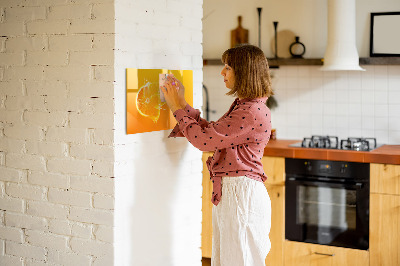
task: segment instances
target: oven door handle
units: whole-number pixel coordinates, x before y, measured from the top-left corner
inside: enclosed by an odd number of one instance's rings
[[[314,181],[306,180],[302,178],[292,177],[288,177],[286,181],[299,183],[300,184],[317,186],[315,185],[322,185],[326,186],[331,184],[332,185],[337,185],[348,188],[356,189],[360,189],[363,187],[363,183],[361,182],[355,182],[357,183],[351,182],[344,182],[326,181],[316,180]]]

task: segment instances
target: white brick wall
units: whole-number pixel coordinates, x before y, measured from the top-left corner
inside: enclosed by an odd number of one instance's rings
[[[21,257],[25,259],[33,259],[39,261],[44,261],[46,258],[46,249],[43,247],[36,246],[28,244],[29,243],[22,244],[12,241],[6,241],[5,244],[5,254],[10,256],[14,256],[16,258]]]
[[[114,109],[114,0],[85,0],[81,1],[61,0],[1,0],[0,5],[0,92],[0,265],[112,265],[113,253],[114,179],[113,119]]]
[[[136,1],[124,0],[116,0],[115,13],[116,18],[115,35],[115,115],[114,119],[115,160],[114,171],[116,184],[115,201],[115,251],[114,264],[126,266],[135,265],[201,265],[201,188],[202,175],[201,152],[189,145],[186,139],[167,139],[170,130],[130,135],[126,135],[126,99],[125,68],[176,69],[193,69],[195,108],[201,107],[202,89],[202,50],[202,0],[160,0],[154,1],[140,0]]]
[[[26,206],[26,214],[37,217],[52,218],[65,219],[68,217],[69,211],[69,206],[62,205],[58,204],[54,204],[43,201],[27,201]]]
[[[22,228],[36,230],[43,230],[47,229],[49,221],[47,219],[40,217],[23,214],[20,214],[11,212],[7,212],[5,215],[5,225],[8,226],[16,228]]]
[[[0,126],[0,264],[25,266],[50,264],[73,265],[201,265],[200,241],[201,207],[201,153],[192,147],[183,139],[166,139],[168,131],[131,135],[125,135],[125,68],[148,68],[193,69],[194,78],[194,107],[201,107],[202,61],[202,0],[159,0],[154,2],[119,0],[1,0],[0,6]]]
[[[81,253],[65,252],[54,250],[49,250],[48,255],[48,261],[51,263],[63,265],[83,265],[87,266],[91,265],[91,256],[82,254]]]

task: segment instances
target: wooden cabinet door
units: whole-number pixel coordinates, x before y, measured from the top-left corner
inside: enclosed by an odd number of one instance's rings
[[[285,261],[284,265],[287,266],[369,266],[369,253],[368,251],[345,248],[321,245],[290,241],[285,240]]]
[[[202,197],[202,241],[201,239],[202,245],[202,257],[211,258],[212,252],[212,207],[213,205],[211,201],[212,191],[212,184],[210,181],[210,175],[207,167],[206,162],[209,156],[213,156],[211,152],[205,152],[202,157],[203,165],[203,179],[202,184],[203,188]]]
[[[370,189],[371,193],[379,193],[396,195],[400,195],[400,165],[380,164],[374,164],[370,163]]]
[[[285,183],[285,158],[281,157],[277,157],[263,156],[261,163],[262,161],[264,171],[268,177],[265,183],[267,184],[276,185],[284,185]]]
[[[283,257],[285,230],[285,193],[284,195],[285,189],[284,185],[285,183],[285,158],[281,157],[276,157],[264,156],[262,159],[263,168],[268,178],[265,183],[269,195],[271,200],[271,230],[269,235],[271,243],[271,248],[266,259],[266,265],[269,266],[283,265]]]
[[[271,201],[271,230],[269,236],[271,243],[271,249],[268,254],[266,258],[266,266],[272,266],[283,265],[284,236],[285,232],[285,225],[284,221],[285,215],[284,211],[285,199],[285,191],[284,186],[277,186],[265,184]]]
[[[370,256],[371,266],[378,266],[382,265],[389,266],[396,266],[400,265],[400,196],[395,195],[373,194],[370,195]]]

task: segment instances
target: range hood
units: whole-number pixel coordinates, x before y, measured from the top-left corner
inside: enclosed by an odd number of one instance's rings
[[[355,19],[356,9],[355,10],[356,5],[355,0],[328,0],[328,42],[324,57],[323,65],[319,70],[326,71],[334,71],[347,70],[366,71],[359,66],[359,57],[356,46],[356,23]]]

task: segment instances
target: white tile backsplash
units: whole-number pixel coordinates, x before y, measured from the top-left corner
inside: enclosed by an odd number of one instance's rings
[[[375,130],[375,136],[377,140],[379,146],[379,144],[389,143],[388,136],[389,135],[387,130]]]
[[[389,104],[388,107],[388,113],[390,117],[400,117],[400,104]]]
[[[272,119],[273,127],[277,129],[277,137],[283,139],[299,139],[312,135],[337,135],[340,139],[350,137],[376,137],[379,143],[392,144],[400,144],[400,66],[382,65],[364,65],[365,71],[342,71],[334,72],[320,71],[318,66],[282,66],[278,69],[272,69],[273,81],[273,87],[278,104],[278,108],[272,110]],[[215,72],[215,67],[207,65],[204,69],[204,82],[213,95],[219,94],[218,98],[210,97],[210,109],[218,109],[212,120],[218,119],[229,106],[233,99],[225,96],[226,90],[219,75],[219,69]],[[217,106],[224,106],[224,108],[217,108]]]
[[[384,104],[376,104],[375,107],[375,117],[382,117],[387,118],[389,113],[389,109],[390,105]],[[398,106],[397,108],[399,108]]]
[[[349,90],[361,90],[361,72],[359,71],[352,71],[348,73],[348,78]]]
[[[299,88],[298,78],[296,77],[287,77],[286,80],[286,87],[289,89]]]
[[[390,76],[390,74],[389,73],[388,84],[388,90],[391,91],[396,91],[400,90],[400,74],[391,74],[394,76]]]
[[[361,94],[362,101],[363,105],[369,105],[374,103],[374,91],[371,92],[371,91],[364,89],[362,89]]]
[[[362,109],[362,117],[366,117],[372,119],[375,115],[375,109],[373,104],[364,104],[364,103],[361,105]]]
[[[388,94],[387,90],[378,90],[380,91],[375,91],[374,98],[375,103],[378,104],[384,104],[388,102]]]
[[[349,124],[348,126],[349,121],[348,116],[341,116],[340,118],[336,119],[336,128],[339,129],[344,130],[348,130],[348,128]]]
[[[387,77],[379,76],[375,78],[374,83],[374,87],[375,91],[387,91],[388,87],[388,81]]]
[[[298,86],[299,88],[310,89],[310,82],[311,84],[310,78],[309,76],[305,76],[303,77],[299,77],[298,80]]]
[[[346,103],[340,103],[340,102],[336,104],[336,114],[340,116],[345,116],[346,118],[349,112],[349,105]]]
[[[374,73],[375,79],[380,77],[384,77],[382,78],[387,79],[388,71],[388,66],[386,65],[377,65],[375,66],[374,67]]]
[[[336,113],[336,108],[335,103],[327,102],[329,103],[324,104],[323,108],[323,112],[324,116],[329,116],[333,115],[333,117]]]
[[[396,131],[400,131],[400,117],[389,117],[389,130]],[[397,133],[400,135],[400,132]]]
[[[373,131],[375,127],[375,122],[372,116],[363,116],[362,119],[362,129],[365,130],[369,130]]]
[[[388,127],[389,119],[388,117],[375,117],[375,127],[376,127],[378,131],[380,127],[381,128],[386,128]]]
[[[389,91],[388,94],[388,103],[391,104],[400,104],[400,86],[397,91]]]
[[[389,77],[395,77],[400,78],[400,65],[395,65],[397,66],[391,66],[387,68],[387,72]]]

